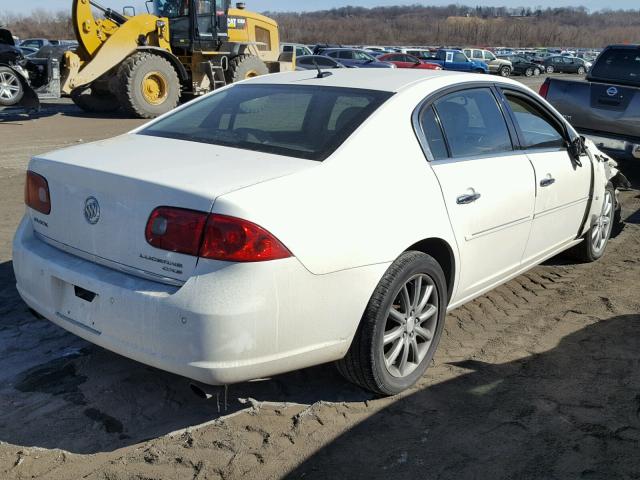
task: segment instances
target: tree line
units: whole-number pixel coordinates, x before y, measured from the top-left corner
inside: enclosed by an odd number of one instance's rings
[[[466,45],[529,47],[544,46],[601,47],[613,43],[640,43],[640,10],[607,10],[591,12],[582,7],[548,8],[467,7],[459,5],[431,6],[412,5],[374,8],[346,7],[322,11],[299,13],[266,12],[279,22],[282,40],[311,44],[320,43],[398,45]],[[22,38],[39,37],[54,39],[72,39],[74,35],[69,11],[53,13],[39,8],[26,16],[0,11],[0,24],[12,30],[13,34]]]
[[[546,46],[601,47],[614,43],[640,43],[640,10],[609,10],[590,13],[583,7],[537,9],[527,8],[445,6],[441,7],[413,5],[406,6],[367,8],[347,7],[323,11],[304,13],[267,13],[279,22],[282,38],[292,42],[391,45],[464,45],[529,47]]]

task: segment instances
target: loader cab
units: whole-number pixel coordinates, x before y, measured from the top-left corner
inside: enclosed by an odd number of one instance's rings
[[[165,17],[169,19],[169,27],[171,47],[178,51],[182,48],[192,51],[217,51],[222,43],[227,42],[228,34],[227,16],[230,0],[153,0],[154,14],[159,17]]]

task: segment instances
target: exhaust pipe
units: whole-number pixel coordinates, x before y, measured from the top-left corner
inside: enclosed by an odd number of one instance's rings
[[[216,386],[208,385],[198,382],[191,382],[189,385],[190,390],[199,398],[207,401],[211,400],[215,398],[218,410],[220,413],[220,394],[223,393],[224,395],[224,411],[227,411],[228,406],[227,401],[228,385],[220,386]]]

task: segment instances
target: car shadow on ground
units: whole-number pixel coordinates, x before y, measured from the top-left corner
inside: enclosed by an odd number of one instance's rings
[[[15,123],[26,122],[43,118],[54,116],[59,114],[68,117],[83,118],[106,119],[129,119],[132,117],[121,112],[105,113],[92,113],[84,111],[72,103],[63,101],[51,101],[47,102],[42,102],[40,111],[29,111],[16,107],[0,108],[0,124],[5,123]]]
[[[640,315],[624,315],[601,321],[566,336],[552,350],[503,364],[492,364],[470,361],[453,364],[467,372],[451,380],[421,390],[402,398],[331,442],[289,474],[287,478],[324,479],[330,470],[333,479],[414,478],[514,479],[535,478],[634,478],[640,470],[640,360]]]
[[[219,399],[202,400],[191,392],[188,379],[152,368],[120,356],[86,342],[45,320],[34,318],[16,291],[11,261],[0,265],[0,440],[15,445],[62,449],[76,453],[93,453],[114,450],[178,430],[214,420],[247,407],[237,399],[310,404],[320,401],[337,402],[361,402],[374,396],[346,382],[332,364],[281,375],[276,378],[230,386],[227,392],[228,404],[224,405],[224,391],[221,387]]]

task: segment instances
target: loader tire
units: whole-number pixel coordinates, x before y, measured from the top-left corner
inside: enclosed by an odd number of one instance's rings
[[[125,113],[136,117],[149,119],[154,118],[170,111],[177,106],[180,98],[181,86],[177,73],[171,64],[165,59],[157,55],[147,52],[137,52],[123,61],[118,70],[117,79],[117,94],[120,106]]]
[[[267,67],[261,59],[252,55],[242,55],[235,58],[229,62],[229,67],[226,73],[226,77],[227,83],[233,83],[262,75],[268,74],[269,72]]]
[[[98,91],[94,89],[90,88],[83,91],[79,89],[73,91],[70,96],[75,105],[82,109],[84,111],[90,113],[112,113],[117,111],[120,106],[118,100],[115,95],[107,92]]]

